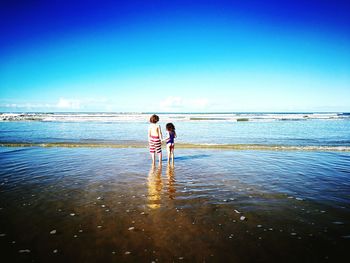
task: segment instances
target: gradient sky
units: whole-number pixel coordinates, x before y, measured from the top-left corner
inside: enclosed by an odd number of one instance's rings
[[[130,112],[195,111],[350,111],[350,2],[333,0],[301,1],[149,1],[67,1],[9,0],[0,2],[0,111],[126,111]]]

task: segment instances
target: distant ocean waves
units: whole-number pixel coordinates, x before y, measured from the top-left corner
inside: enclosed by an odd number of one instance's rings
[[[323,146],[305,145],[301,146],[287,145],[273,145],[236,144],[204,144],[182,143],[177,143],[175,148],[186,149],[196,149],[231,150],[246,150],[269,151],[332,151],[339,152],[341,151],[346,152],[350,152],[350,146]],[[143,142],[133,141],[135,142],[125,141],[121,141],[117,142],[85,142],[81,143],[77,142],[58,142],[46,143],[10,142],[4,142],[0,143],[0,147],[39,147],[50,148],[54,147],[75,148],[148,148],[147,143]]]
[[[162,121],[172,121],[180,122],[187,121],[191,122],[200,121],[227,122],[243,122],[250,121],[256,122],[277,121],[300,121],[320,119],[321,120],[329,120],[350,119],[350,113],[161,113],[160,116]],[[0,121],[32,121],[55,122],[143,122],[148,121],[148,118],[151,113],[0,113]]]

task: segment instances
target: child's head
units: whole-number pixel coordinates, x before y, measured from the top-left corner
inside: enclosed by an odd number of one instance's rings
[[[169,131],[174,132],[175,130],[175,125],[174,127],[173,123],[167,123],[166,126],[166,130]]]
[[[155,124],[156,123],[159,121],[159,116],[158,116],[154,114],[150,117],[150,122]]]

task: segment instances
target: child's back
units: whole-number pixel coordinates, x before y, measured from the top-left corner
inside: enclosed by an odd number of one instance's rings
[[[168,131],[169,137],[167,140],[167,143],[172,143],[173,144],[174,143],[174,139],[176,136],[176,135],[175,131]]]
[[[152,123],[149,126],[149,134],[150,136],[159,137],[160,126],[158,124]]]

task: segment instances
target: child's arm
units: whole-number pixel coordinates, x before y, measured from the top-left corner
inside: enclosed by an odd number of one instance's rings
[[[166,141],[169,139],[170,139],[170,135],[168,131],[166,133],[166,138],[163,140]]]
[[[177,138],[177,135],[175,131],[174,132],[174,138]]]
[[[162,137],[161,127],[159,125],[158,128],[159,138],[162,142],[163,138],[162,139],[163,135]]]
[[[148,128],[148,141],[150,141],[151,137],[151,130],[152,129]]]

